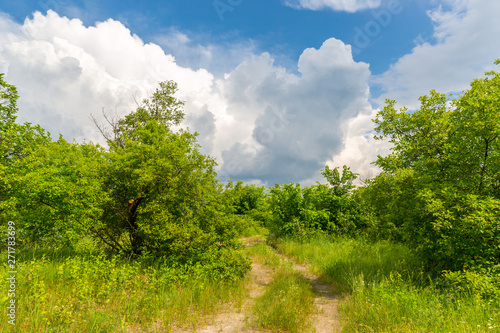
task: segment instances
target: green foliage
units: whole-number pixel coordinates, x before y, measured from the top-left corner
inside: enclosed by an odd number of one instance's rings
[[[353,173],[350,168],[345,165],[343,167],[342,175],[340,175],[338,168],[330,169],[327,165],[321,173],[326,179],[330,185],[333,193],[337,196],[347,195],[351,189],[355,188],[353,181],[357,179],[358,174]]]
[[[375,130],[379,134],[375,136],[376,140],[388,138],[390,143],[394,145],[392,149],[393,153],[386,157],[379,156],[375,164],[382,168],[385,172],[392,173],[398,169],[411,168],[417,171],[425,171],[436,180],[443,177],[442,173],[445,172],[447,146],[445,141],[451,126],[449,120],[451,112],[446,95],[431,91],[429,96],[423,96],[419,98],[421,105],[419,109],[413,113],[408,113],[406,108],[395,110],[395,100],[386,100],[386,105],[378,114],[374,121],[376,125]]]
[[[327,166],[322,173],[330,184],[318,184],[303,188],[299,184],[277,185],[271,189],[270,203],[273,214],[273,219],[268,228],[276,235],[291,235],[308,236],[319,232],[324,233],[350,235],[355,235],[365,228],[368,222],[364,215],[358,196],[350,192],[354,187],[351,183],[358,177],[345,166],[341,177],[337,168],[331,169]]]
[[[11,203],[12,211],[2,219],[15,219],[22,240],[30,245],[52,242],[71,246],[77,244],[79,239],[88,235],[109,251],[136,258],[142,256],[152,261],[164,258],[171,265],[205,266],[205,274],[213,279],[234,280],[243,276],[250,266],[247,259],[237,250],[242,246],[236,239],[237,231],[232,205],[223,194],[223,188],[216,178],[214,158],[200,154],[195,135],[183,130],[173,131],[171,126],[180,124],[183,117],[182,102],[175,98],[176,84],[172,82],[160,83],[160,88],[134,112],[115,122],[109,121],[111,129],[99,128],[108,141],[108,150],[92,143],[70,143],[61,138],[53,143],[42,131],[29,125],[20,126],[15,123],[17,93],[14,88],[1,81],[4,86],[2,117],[8,121],[1,129],[2,133],[14,130],[21,133],[15,140],[1,140],[3,154],[0,172],[8,171],[0,197],[4,207],[4,195]]]
[[[462,94],[458,100],[454,101],[455,108],[451,121],[454,127],[449,139],[451,148],[449,159],[450,181],[454,182],[463,191],[480,195],[490,195],[500,199],[500,112],[498,106],[500,102],[500,73],[493,71],[487,73],[485,78],[476,79],[471,82],[471,87]]]
[[[420,97],[421,107],[413,113],[408,113],[406,108],[395,110],[395,101],[387,100],[386,105],[377,115],[376,122],[377,139],[388,138],[393,145],[393,153],[386,157],[379,156],[376,162],[386,173],[392,174],[397,170],[410,168],[424,185],[438,190],[445,182],[447,187],[453,186],[456,190],[479,195],[492,195],[498,197],[500,185],[500,160],[499,156],[500,132],[500,114],[498,110],[500,99],[500,76],[498,72],[490,71],[485,78],[473,80],[470,89],[465,91],[459,98],[451,101],[444,95],[431,91],[430,95]]]
[[[123,148],[127,144],[123,141],[127,138],[140,142],[141,139],[136,132],[142,127],[146,126],[150,122],[154,122],[164,128],[169,129],[174,125],[178,125],[182,122],[184,115],[182,108],[184,103],[173,96],[177,91],[177,84],[171,80],[165,82],[161,82],[155,92],[150,99],[145,99],[142,104],[137,109],[115,123],[111,123],[112,129],[112,134],[108,133],[102,128],[98,126],[102,133],[108,141],[112,142],[119,147]]]
[[[469,271],[445,271],[442,279],[440,282],[440,286],[449,290],[455,290],[460,293],[470,295],[477,299],[487,299],[491,300],[496,299],[500,299],[500,276],[498,273],[498,266],[488,271],[479,272]]]
[[[374,239],[388,239],[398,241],[410,241],[414,236],[406,230],[411,227],[414,232],[418,232],[422,223],[422,219],[426,216],[424,212],[424,203],[419,199],[418,194],[424,184],[416,177],[413,169],[402,169],[395,170],[392,174],[383,172],[373,179],[367,181],[367,186],[359,188],[357,192],[363,204],[365,204],[370,211],[370,216],[375,222],[370,227],[367,234]]]
[[[16,170],[16,174],[12,174],[10,179],[13,192],[17,203],[16,209],[19,213],[17,223],[24,234],[19,238],[28,243],[37,242],[41,244],[48,242],[74,243],[82,235],[91,232],[97,236],[102,224],[99,220],[102,213],[102,205],[110,199],[101,185],[101,179],[106,163],[103,149],[90,143],[85,143],[78,145],[69,143],[60,137],[58,141],[36,146],[26,150],[26,156],[12,165]]]
[[[268,195],[264,186],[258,186],[254,184],[245,184],[241,181],[237,181],[235,185],[230,179],[226,186],[223,194],[232,210],[234,215],[235,223],[239,235],[245,236],[249,236],[253,234],[259,234],[272,218],[269,208]]]
[[[28,123],[21,125],[16,123],[17,105],[18,95],[16,87],[5,82],[3,78],[4,74],[0,73],[0,222],[3,226],[8,220],[14,220],[23,215],[16,213],[16,201],[12,187],[12,182],[18,180],[18,169],[13,165],[26,155],[26,150],[50,142],[50,136],[39,126],[33,126]]]
[[[243,215],[244,214],[250,214],[254,211],[262,211],[266,209],[266,191],[264,186],[259,186],[252,184],[245,184],[241,181],[237,181],[235,185],[230,179],[225,190],[227,195],[229,196],[235,211],[235,214]]]
[[[406,242],[418,252],[430,271],[439,272],[443,270],[456,271],[462,270],[479,272],[500,265],[500,254],[498,245],[500,241],[500,154],[500,113],[498,107],[500,100],[500,73],[491,71],[484,78],[473,80],[470,88],[454,100],[448,100],[445,95],[431,91],[430,95],[420,97],[421,107],[411,114],[405,109],[395,110],[395,101],[388,100],[374,121],[379,139],[386,138],[393,144],[392,153],[386,157],[379,157],[376,163],[384,172],[368,182],[368,186],[358,191],[362,200],[369,205],[376,225],[374,229],[381,238],[389,238]]]
[[[414,226],[408,231],[414,236],[411,243],[421,253],[429,268],[435,271],[448,270],[454,271],[461,270],[472,270],[479,271],[496,266],[500,267],[500,200],[488,197],[483,198],[476,195],[456,193],[444,190],[440,192],[432,192],[428,190],[420,194],[424,202],[429,218]]]

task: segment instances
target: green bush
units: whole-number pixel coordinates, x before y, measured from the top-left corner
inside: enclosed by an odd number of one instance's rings
[[[382,173],[369,182],[368,187],[360,190],[361,197],[370,207],[375,224],[374,230],[382,238],[388,238],[407,243],[421,256],[429,271],[439,274],[443,271],[488,272],[500,263],[500,154],[500,113],[498,107],[500,99],[500,73],[492,71],[486,73],[486,77],[473,80],[469,89],[464,91],[458,98],[451,100],[444,94],[431,91],[429,95],[420,97],[420,109],[409,113],[407,108],[395,109],[395,100],[386,100],[386,106],[378,112],[375,121],[376,139],[387,139],[392,145],[392,153],[385,157],[379,156],[375,164],[383,169]]]
[[[500,299],[500,266],[495,267],[497,268],[484,270],[480,272],[468,271],[458,271],[454,272],[450,271],[445,271],[442,278],[439,282],[439,286],[463,294],[469,294],[477,298],[492,299]]]
[[[171,128],[183,120],[182,103],[174,97],[177,87],[175,82],[162,82],[159,89],[133,112],[115,122],[107,119],[112,128],[98,127],[107,140],[108,148],[86,142],[80,144],[68,142],[61,137],[54,142],[28,125],[20,126],[15,124],[15,103],[17,96],[14,89],[11,96],[0,97],[12,100],[10,108],[0,108],[0,116],[7,119],[8,125],[1,124],[0,133],[16,131],[25,132],[37,138],[14,137],[13,142],[0,140],[1,163],[0,172],[9,171],[0,182],[0,220],[4,223],[15,219],[17,231],[24,241],[33,244],[60,243],[66,246],[75,246],[82,237],[89,236],[110,252],[133,258],[146,257],[150,259],[168,258],[171,263],[200,265],[213,272],[212,277],[225,280],[243,276],[249,268],[248,262],[238,251],[240,247],[232,204],[224,195],[222,185],[216,178],[214,158],[200,153],[195,134],[182,130],[175,131]],[[263,189],[248,187],[245,201],[250,203],[245,207],[250,211],[260,204]],[[10,209],[3,210],[8,204]]]
[[[443,190],[437,193],[429,191],[421,193],[421,197],[425,202],[429,218],[424,220],[427,225],[417,224],[413,225],[414,230],[408,230],[413,237],[414,245],[422,256],[429,268],[435,271],[448,270],[454,271],[463,270],[471,270],[478,271],[485,268],[500,265],[500,200],[492,198],[469,194],[469,195],[458,194],[449,190]]]
[[[353,190],[352,181],[357,177],[345,167],[341,178],[337,168],[332,170],[326,167],[323,174],[330,184],[318,184],[303,188],[298,184],[291,184],[277,185],[270,189],[270,206],[274,217],[269,224],[269,230],[277,236],[292,235],[309,236],[321,233],[355,236],[363,232],[368,226],[368,220],[359,198]]]
[[[259,234],[272,218],[272,215],[269,209],[268,196],[264,186],[259,186],[252,184],[245,184],[241,181],[239,181],[235,184],[230,180],[229,180],[223,193],[228,205],[232,211],[238,235],[245,236],[249,236],[255,234]]]

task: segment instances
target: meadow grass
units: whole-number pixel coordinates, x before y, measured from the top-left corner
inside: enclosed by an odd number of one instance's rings
[[[19,253],[16,292],[17,305],[15,326],[9,325],[6,320],[0,320],[0,332],[168,332],[176,326],[191,330],[210,321],[210,316],[218,311],[223,303],[241,303],[246,296],[245,280],[228,283],[215,283],[202,277],[185,276],[177,281],[172,278],[183,272],[158,265],[143,267],[140,262],[110,257],[98,252],[86,251],[38,249]],[[3,267],[0,278],[6,288],[7,267]],[[6,309],[8,299],[3,299],[2,306]]]
[[[288,239],[278,241],[277,246],[280,251],[295,258],[297,261],[311,264],[313,269],[321,278],[334,284],[345,296],[340,306],[340,311],[344,325],[343,332],[500,332],[500,299],[484,299],[476,295],[436,287],[436,278],[425,274],[422,265],[412,252],[404,246],[387,242],[370,243],[362,240],[319,237],[305,242],[299,242]]]

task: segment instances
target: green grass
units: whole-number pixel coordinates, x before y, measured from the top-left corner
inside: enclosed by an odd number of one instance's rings
[[[246,250],[255,260],[273,268],[274,272],[272,278],[272,282],[267,286],[263,295],[256,299],[253,310],[253,327],[265,329],[275,332],[306,332],[311,330],[310,315],[315,311],[314,302],[314,292],[312,287],[308,281],[299,273],[295,271],[291,262],[276,254],[274,250],[269,246],[262,243],[252,246]]]
[[[496,332],[500,332],[500,299],[487,299],[450,289],[440,289],[435,286],[436,279],[425,274],[419,260],[404,246],[387,242],[369,243],[362,240],[333,239],[322,237],[302,243],[291,240],[280,240],[277,245],[279,250],[299,261],[311,264],[315,272],[325,280],[332,282],[346,296],[341,303],[340,309],[344,327],[343,332]]]
[[[192,278],[182,275],[183,271],[157,265],[145,268],[137,262],[111,258],[97,252],[61,251],[49,251],[43,249],[18,254],[16,327],[9,325],[6,320],[0,320],[0,332],[166,332],[175,327],[183,327],[190,330],[209,321],[211,315],[217,312],[223,303],[241,303],[246,296],[245,280],[229,283],[214,283],[203,277]],[[8,269],[4,264],[0,277],[5,288]],[[8,299],[2,299],[2,307],[6,308]],[[47,255],[41,255],[44,251]]]
[[[291,240],[280,240],[277,244],[278,250],[292,257],[300,263],[311,263],[313,272],[332,282],[340,291],[351,292],[356,288],[356,284],[360,276],[368,283],[377,283],[390,277],[392,272],[397,272],[404,277],[405,281],[410,281],[414,284],[426,284],[428,278],[423,272],[423,268],[419,261],[413,256],[409,249],[404,246],[387,242],[369,243],[362,240],[348,239],[339,239],[335,240],[328,237],[319,237],[306,242],[299,242]]]
[[[297,332],[305,332],[310,330],[311,324],[309,320],[310,314],[314,312],[314,294],[311,286],[303,276],[296,272],[288,270],[280,270],[274,275],[273,280],[267,288],[265,294],[256,300],[254,309],[255,321],[255,326],[274,331]]]

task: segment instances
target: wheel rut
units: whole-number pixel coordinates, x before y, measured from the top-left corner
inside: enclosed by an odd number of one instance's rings
[[[222,310],[212,319],[210,324],[194,331],[201,333],[212,333],[219,332],[223,333],[244,332],[250,333],[255,332],[270,332],[266,330],[259,330],[252,327],[252,311],[255,300],[264,294],[268,285],[272,282],[274,269],[261,262],[255,257],[251,257],[252,261],[252,266],[247,278],[249,279],[248,283],[246,287],[248,295],[241,306],[237,308],[231,304],[224,306]],[[339,318],[338,309],[338,295],[330,285],[320,280],[320,278],[311,272],[307,265],[297,264],[290,258],[276,251],[276,255],[289,262],[293,265],[294,269],[306,278],[314,289],[315,296],[314,303],[317,310],[310,319],[313,325],[313,332],[320,333],[325,333],[340,332],[342,328]],[[248,238],[241,239],[245,246],[250,247],[262,243],[262,239]]]

